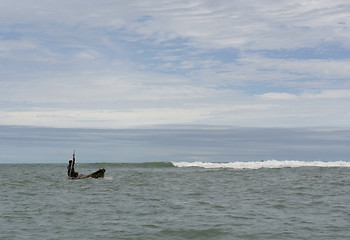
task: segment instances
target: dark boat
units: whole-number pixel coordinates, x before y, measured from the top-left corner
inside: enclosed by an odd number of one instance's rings
[[[78,175],[78,174],[79,173],[74,171],[75,157],[75,151],[74,149],[73,155],[73,159],[69,161],[69,164],[67,168],[69,172],[68,173],[68,179],[78,179],[95,178],[103,178],[106,170],[103,168],[100,169],[93,173],[86,175],[82,174]]]
[[[93,173],[87,175],[81,174],[76,177],[67,177],[70,179],[79,179],[94,178],[102,178],[104,177],[105,169],[103,168],[101,169],[100,169]]]

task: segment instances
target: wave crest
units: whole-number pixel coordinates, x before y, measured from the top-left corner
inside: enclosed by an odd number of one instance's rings
[[[225,163],[203,162],[170,162],[176,167],[195,167],[211,169],[227,168],[228,169],[250,169],[271,168],[284,168],[307,167],[350,167],[350,162],[340,161],[329,162],[315,161],[304,161],[288,160],[284,161],[274,160],[269,160],[265,161],[245,162],[229,162]]]

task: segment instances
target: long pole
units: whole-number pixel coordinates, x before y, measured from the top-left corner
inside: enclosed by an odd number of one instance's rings
[[[75,160],[75,149],[73,153],[73,158],[71,163],[69,177],[71,177],[71,175],[73,167]]]

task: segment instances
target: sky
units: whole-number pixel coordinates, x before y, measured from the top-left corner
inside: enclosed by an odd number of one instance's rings
[[[91,1],[87,0],[62,1],[40,0],[0,0],[0,125],[10,125],[67,128],[108,128],[113,129],[143,127],[159,125],[202,125],[256,127],[350,127],[350,4],[348,0],[288,1],[257,0],[253,1],[203,0],[126,1],[110,0]]]
[[[267,160],[276,160],[283,161],[287,160],[332,162],[337,161],[349,161],[350,151],[349,145],[350,141],[350,130],[330,128],[260,128],[197,126],[173,126],[142,129],[108,129],[56,128],[9,126],[0,126],[0,163],[56,163],[67,164],[72,157],[73,150],[76,150],[76,163],[112,163],[171,162],[259,162]]]
[[[271,159],[309,160],[314,159],[339,160],[350,154],[343,146],[349,146],[350,112],[350,2],[346,0],[294,0],[286,1],[264,0],[165,0],[161,1],[77,0],[0,0],[0,140],[2,144],[0,162],[19,161],[45,162],[44,153],[65,159],[77,147],[87,161],[149,161],[186,160],[217,161]],[[72,141],[71,133],[78,134]],[[186,131],[178,136],[177,131]],[[240,143],[235,140],[238,134]]]

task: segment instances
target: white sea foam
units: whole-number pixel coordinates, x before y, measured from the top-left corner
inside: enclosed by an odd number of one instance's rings
[[[104,180],[109,180],[109,181],[113,180],[113,177],[109,176],[108,177],[104,177]]]
[[[315,161],[302,161],[290,160],[286,161],[272,160],[265,160],[267,161],[245,162],[229,162],[225,163],[205,162],[171,162],[176,167],[194,167],[214,169],[222,168],[233,169],[250,169],[271,168],[283,168],[306,167],[350,167],[350,162],[340,161],[329,162]]]

